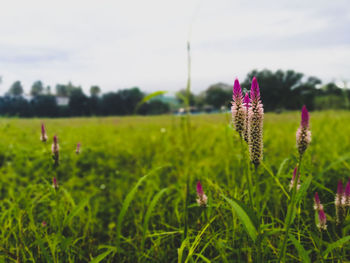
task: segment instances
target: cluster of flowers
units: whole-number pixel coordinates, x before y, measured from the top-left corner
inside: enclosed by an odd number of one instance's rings
[[[57,167],[59,164],[59,148],[58,139],[57,135],[54,135],[53,138],[53,142],[51,148],[52,153],[52,157],[54,161],[54,165]],[[46,141],[47,143],[48,138],[45,127],[46,126],[42,123],[41,127],[41,131],[40,140],[45,143]],[[53,186],[56,190],[58,188],[58,184],[56,176],[55,178],[54,176],[52,180],[53,184]],[[76,147],[76,149],[75,153],[78,154],[80,153],[80,149],[81,145],[79,142]]]

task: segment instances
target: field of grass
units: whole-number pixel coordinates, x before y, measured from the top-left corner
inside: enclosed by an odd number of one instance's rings
[[[257,255],[260,245],[262,257],[261,262],[277,262],[284,233],[284,226],[287,210],[290,180],[298,158],[295,139],[295,134],[300,122],[300,112],[277,114],[265,113],[264,130],[264,157],[257,174],[251,173],[255,209],[248,208],[249,202],[246,176],[248,159],[245,147],[230,124],[230,114],[191,116],[190,121],[181,116],[51,119],[47,120],[31,119],[0,119],[0,262],[257,262]],[[338,180],[342,179],[345,184],[350,176],[350,112],[327,112],[311,112],[312,142],[304,155],[301,172],[301,188],[294,221],[290,229],[286,252],[286,262],[334,262],[350,260],[350,215],[341,226],[336,226],[334,200]],[[320,231],[316,228],[313,195],[317,190],[327,216],[327,231]],[[54,168],[51,151],[52,137],[58,135],[60,150],[60,165]],[[202,183],[203,189],[208,198],[208,207],[199,207],[196,202],[196,185],[198,180]],[[40,127],[42,120],[46,126],[49,139],[47,143],[40,142]],[[56,191],[52,186],[52,177],[57,177],[59,187]],[[75,149],[77,142],[81,142],[81,153],[77,156]],[[186,189],[187,181],[189,194],[186,207]],[[255,222],[255,213],[259,215],[259,222]]]

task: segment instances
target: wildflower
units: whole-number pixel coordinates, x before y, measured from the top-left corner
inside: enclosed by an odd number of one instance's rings
[[[54,189],[58,189],[58,183],[56,177],[53,177],[52,181],[53,183],[53,185],[52,185]]]
[[[56,135],[53,138],[52,150],[53,158],[55,162],[56,167],[59,163],[59,150],[58,139]]]
[[[202,186],[200,182],[201,181],[198,181],[197,186],[197,198],[198,196],[197,202],[199,206],[204,207],[207,205],[207,196],[204,194]]]
[[[245,112],[243,106],[243,97],[241,88],[238,79],[236,79],[234,83],[233,92],[233,98],[232,105],[231,109],[233,121],[236,130],[242,138],[243,133],[245,117]]]
[[[302,109],[301,120],[300,126],[298,129],[296,134],[296,138],[298,149],[300,156],[302,156],[305,151],[310,143],[311,141],[311,132],[309,129],[309,114],[307,110],[305,104]]]
[[[327,228],[326,221],[327,221],[325,213],[323,209],[322,209],[318,211],[318,222],[317,227],[321,230],[326,230]]]
[[[255,76],[252,81],[251,89],[250,93],[251,101],[250,107],[248,111],[248,137],[250,156],[251,161],[257,166],[259,165],[262,159],[263,153],[263,121],[264,113],[263,106],[260,99],[260,92],[258,83]]]
[[[289,189],[292,190],[296,179],[296,175],[297,173],[298,167],[296,166],[293,172],[293,176],[289,186]],[[296,189],[299,190],[300,188],[300,183],[299,172],[298,175],[298,179]]]
[[[76,149],[76,154],[80,154],[80,148],[81,144],[79,143],[78,142]]]
[[[314,209],[317,211],[323,210],[323,205],[321,203],[317,192],[316,191],[314,198]]]
[[[244,139],[248,144],[248,136],[249,138],[248,127],[249,127],[248,124],[249,120],[248,122],[248,115],[250,104],[249,92],[247,92],[244,97],[244,101],[243,99],[245,109],[245,113],[244,130]]]
[[[338,183],[337,191],[335,199],[336,217],[337,224],[340,224],[342,221],[344,213],[343,209],[344,191],[343,187],[342,180],[339,180]]]
[[[343,196],[343,202],[342,202],[345,207],[350,207],[350,178],[347,183],[345,188],[345,192]]]
[[[41,134],[40,139],[42,142],[46,142],[48,138],[46,132],[44,124],[42,122],[41,129]]]
[[[42,223],[42,227],[46,227],[47,225],[46,221],[43,221]]]

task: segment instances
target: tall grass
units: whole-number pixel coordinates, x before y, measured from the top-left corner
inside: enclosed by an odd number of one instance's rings
[[[45,146],[40,140],[40,120],[0,119],[0,262],[231,262],[256,262],[254,239],[261,241],[263,262],[277,261],[285,229],[284,221],[287,213],[287,201],[291,196],[288,188],[298,156],[295,143],[295,132],[300,122],[300,113],[291,112],[280,114],[266,114],[264,124],[264,158],[259,168],[258,175],[253,176],[252,187],[256,187],[257,177],[260,184],[259,208],[261,215],[260,228],[258,232],[256,219],[249,209],[247,181],[239,164],[248,157],[241,150],[240,139],[229,124],[230,117],[224,114],[191,116],[191,144],[187,143],[183,131],[184,122],[177,116],[106,118],[87,118],[44,120],[49,140]],[[350,256],[349,233],[349,215],[339,230],[336,226],[334,200],[338,179],[346,182],[350,174],[350,137],[349,112],[327,112],[311,112],[311,127],[314,139],[303,157],[301,185],[295,197],[300,208],[294,210],[295,222],[291,225],[286,245],[285,262],[307,262],[348,260]],[[321,235],[315,223],[315,213],[313,209],[313,195],[316,190],[319,194],[327,216],[328,233]],[[60,154],[60,165],[54,170],[50,150],[53,134],[59,134]],[[196,204],[196,184],[199,179],[208,198],[208,205],[205,209]],[[188,235],[183,238],[185,209],[188,209]],[[52,185],[52,178],[55,174],[58,179],[59,187],[56,192]],[[185,208],[186,196],[184,190],[187,180],[189,185],[188,204]],[[77,142],[81,142],[81,151],[78,156],[75,152]]]

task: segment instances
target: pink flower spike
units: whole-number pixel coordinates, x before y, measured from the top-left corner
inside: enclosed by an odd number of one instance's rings
[[[342,196],[344,191],[343,189],[343,185],[342,180],[339,180],[338,183],[337,190],[337,194],[340,196]]]
[[[78,142],[76,150],[76,154],[79,154],[80,152],[80,148],[81,144],[79,143]]]
[[[234,82],[233,91],[233,100],[236,101],[237,99],[241,99],[243,97],[241,87],[239,82],[237,78],[236,78]]]
[[[250,106],[250,103],[249,92],[247,92],[244,97],[244,101],[243,99],[244,105],[246,108],[247,110]]]
[[[321,210],[319,210],[318,215],[319,220],[318,227],[321,230],[325,230],[327,229],[326,220],[327,222],[326,216],[323,209]]]
[[[316,192],[314,197],[315,205],[314,203],[314,208],[316,211],[323,210],[323,205],[321,203],[317,192]]]
[[[43,221],[42,223],[42,227],[46,227],[47,225],[46,221]]]
[[[197,202],[199,206],[205,207],[207,204],[207,196],[205,195],[201,184],[199,180],[197,183],[197,198],[198,196]]]
[[[42,142],[46,142],[48,138],[46,134],[44,123],[42,123],[41,128],[41,134],[40,139]]]
[[[301,126],[304,128],[308,128],[309,126],[309,114],[307,109],[305,105],[302,107],[301,120]]]
[[[346,206],[350,207],[350,178],[347,183],[345,188],[344,199],[343,204]]]
[[[256,77],[254,76],[252,80],[251,89],[251,100],[259,100],[260,98],[260,91],[258,83]]]
[[[56,177],[53,177],[52,182],[53,180],[53,188],[58,189],[58,183]]]
[[[291,191],[293,187],[296,179],[296,176],[298,168],[297,165],[294,169],[293,174],[293,176],[289,186],[289,187]],[[296,189],[299,190],[300,188],[300,179],[298,175],[298,181],[295,183],[297,184]]]

